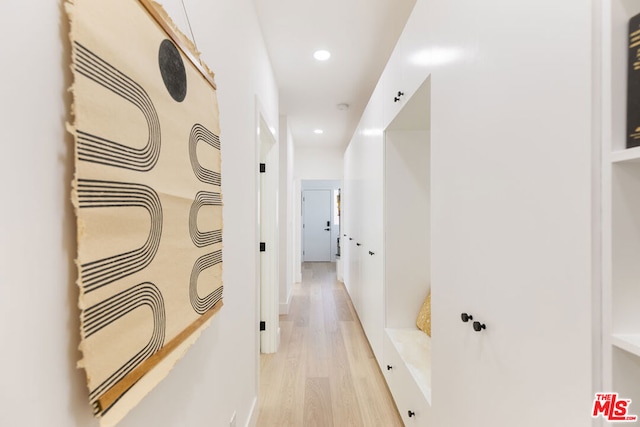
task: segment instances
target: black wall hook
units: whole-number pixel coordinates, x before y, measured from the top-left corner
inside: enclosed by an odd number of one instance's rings
[[[473,320],[473,316],[466,313],[461,313],[461,317],[462,321],[466,323],[467,322],[470,320]]]

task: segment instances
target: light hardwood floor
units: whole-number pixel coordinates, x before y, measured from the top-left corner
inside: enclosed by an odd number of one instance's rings
[[[281,343],[278,353],[260,356],[260,395],[258,427],[325,427],[329,426],[340,427],[362,426],[367,427],[390,427],[403,425],[343,284],[336,280],[335,263],[304,263],[303,268],[303,282],[293,286],[293,294],[289,315],[280,315]]]

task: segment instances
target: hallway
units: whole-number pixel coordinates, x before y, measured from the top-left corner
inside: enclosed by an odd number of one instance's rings
[[[335,263],[303,263],[302,283],[294,285],[289,315],[280,315],[281,343],[278,353],[260,355],[260,399],[258,427],[360,426],[368,427],[378,426],[383,427],[402,426],[402,423],[348,296],[344,285],[336,280]]]

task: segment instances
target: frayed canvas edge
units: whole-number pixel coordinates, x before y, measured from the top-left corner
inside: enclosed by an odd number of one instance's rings
[[[83,294],[82,290],[83,284],[81,276],[81,266],[78,258],[80,243],[84,234],[84,225],[80,219],[79,211],[77,167],[78,157],[77,129],[76,100],[75,83],[77,78],[75,68],[77,61],[76,50],[73,44],[74,38],[74,25],[75,0],[65,0],[64,7],[70,27],[69,38],[71,49],[71,62],[69,66],[73,77],[71,85],[68,90],[72,95],[72,101],[68,113],[69,119],[66,123],[65,129],[73,138],[74,144],[74,170],[73,179],[71,183],[71,202],[73,206],[76,219],[77,238],[76,243],[76,257],[74,261],[77,271],[76,285],[79,291],[79,297],[77,306],[79,310],[80,326],[79,335],[81,339],[77,349],[84,355],[84,350],[83,346],[84,340],[83,332],[84,328],[82,313],[86,307],[83,300]],[[80,359],[77,363],[77,369],[84,369],[84,359]],[[89,385],[89,373],[85,370],[87,377],[87,388],[90,392]]]

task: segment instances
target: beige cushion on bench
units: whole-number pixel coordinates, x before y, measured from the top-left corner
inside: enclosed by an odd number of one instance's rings
[[[416,323],[417,327],[424,332],[429,336],[431,336],[431,291],[429,291],[428,295],[423,303],[418,315]]]

